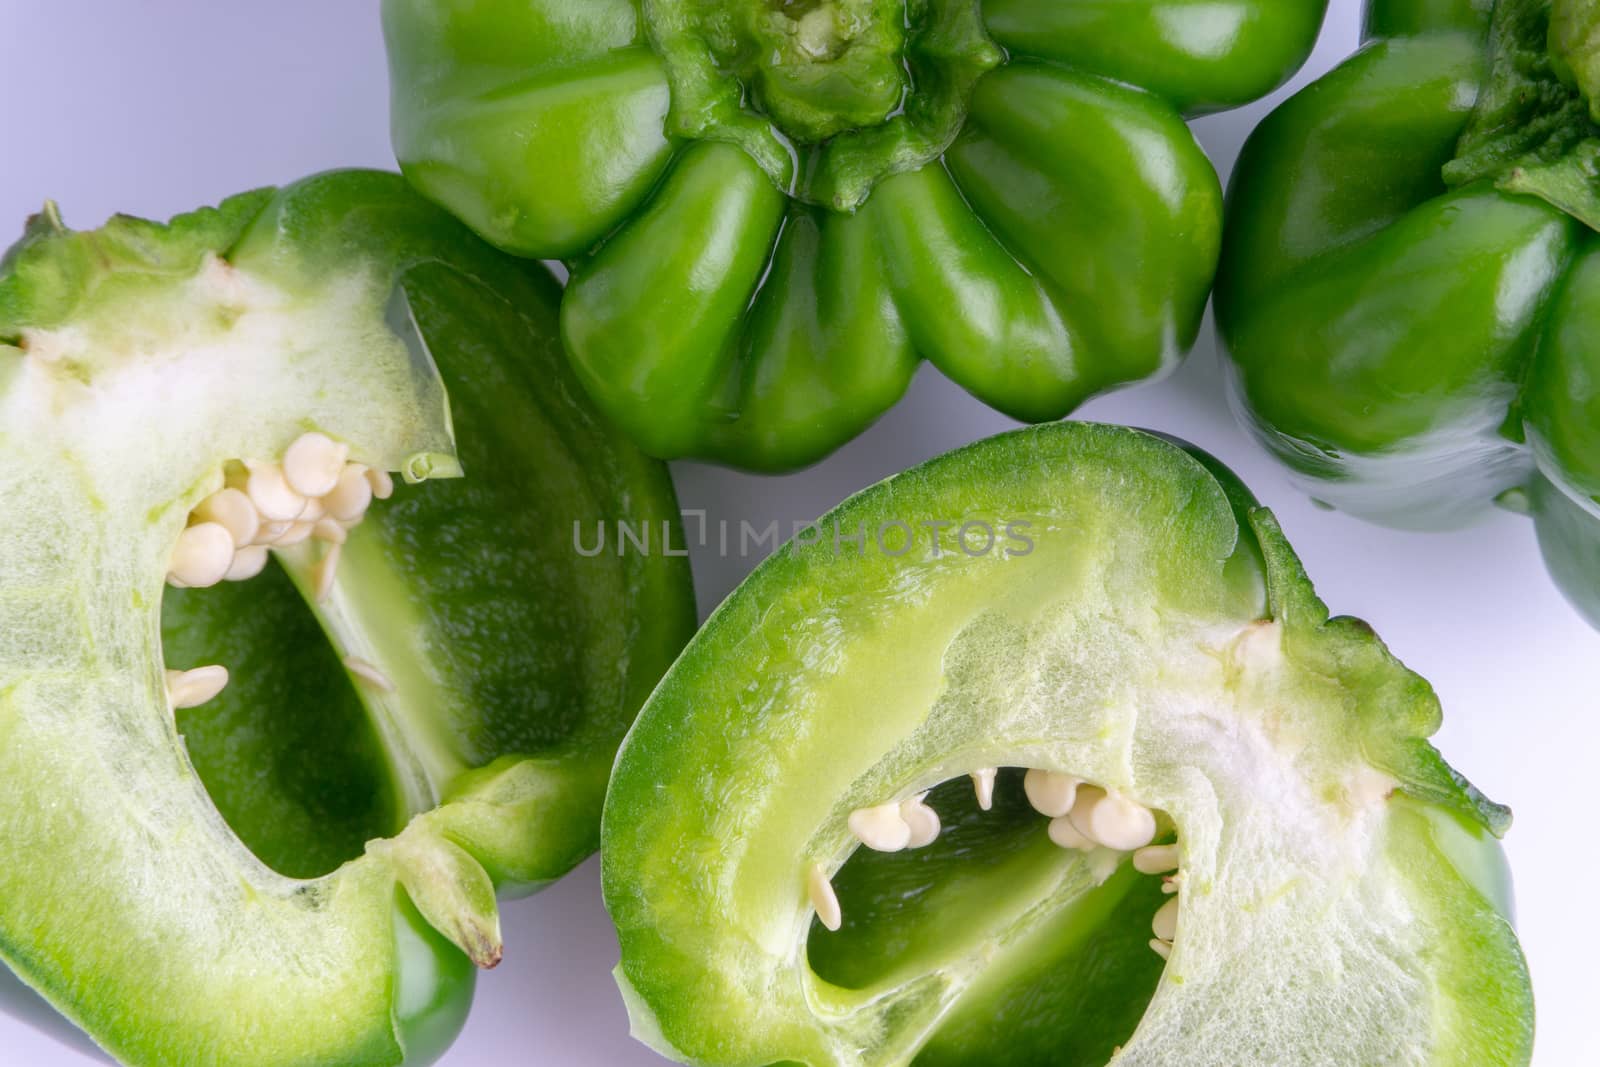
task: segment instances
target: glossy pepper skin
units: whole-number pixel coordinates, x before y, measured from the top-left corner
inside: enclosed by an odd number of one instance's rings
[[[393,81],[393,137],[402,168],[413,184],[498,246],[519,255],[564,260],[573,272],[561,319],[571,363],[598,406],[656,457],[701,457],[749,469],[779,472],[816,462],[862,431],[900,398],[923,358],[989,405],[1026,422],[1059,419],[1096,393],[1168,370],[1194,341],[1216,266],[1221,224],[1220,185],[1183,118],[1239,105],[1271,91],[1305,60],[1319,28],[1326,0],[1069,0],[835,0],[798,6],[770,0],[531,0],[386,0],[383,13]]]
[[[1330,618],[1271,514],[1211,458],[1139,431],[1070,422],[1010,433],[949,454],[856,495],[759,568],[708,620],[650,698],[620,750],[603,822],[603,887],[622,944],[618,976],[638,1037],[680,1062],[727,1067],[999,1064],[1005,1067],[1238,1067],[1242,1065],[1525,1067],[1532,1051],[1532,1002],[1528,975],[1510,923],[1510,887],[1498,841],[1509,814],[1474,791],[1426,740],[1441,723],[1437,698],[1359,619]],[[1156,811],[1155,839],[1178,845],[1171,896],[1125,847],[1065,848],[1020,769],[1068,775]],[[858,813],[923,797],[942,822],[938,838],[900,852],[870,851],[856,831]],[[1179,906],[1168,962],[1150,948],[1155,916],[1175,896]],[[967,775],[999,768],[989,811]],[[832,531],[864,532],[865,551],[833,549]],[[829,930],[816,886],[830,883],[838,905]]]
[[[1532,509],[1552,573],[1582,613],[1600,622],[1600,351],[1600,217],[1588,168],[1600,143],[1587,77],[1561,71],[1583,68],[1592,45],[1563,43],[1551,27],[1595,13],[1590,0],[1382,0],[1367,7],[1365,45],[1346,63],[1281,106],[1256,131],[1242,154],[1229,195],[1228,231],[1217,291],[1218,326],[1235,366],[1239,404],[1257,435],[1319,499],[1365,518],[1408,527],[1450,526],[1468,520],[1495,500]]]
[[[576,520],[673,525],[677,512],[667,472],[608,429],[568,373],[555,330],[559,288],[544,268],[497,253],[390,173],[342,172],[243,195],[163,225],[119,216],[98,232],[70,232],[50,208],[0,264],[0,493],[0,823],[0,959],[120,1062],[139,1067],[413,1066],[433,1062],[453,1040],[469,1008],[475,970],[501,957],[496,897],[523,895],[562,875],[598,845],[598,816],[614,751],[634,712],[694,627],[687,567],[676,556],[580,556],[570,540]],[[347,443],[356,461],[402,474],[406,483],[349,532],[332,586],[318,595],[316,542],[282,548],[257,578],[205,588],[167,588],[164,575],[191,509],[220,486],[229,460],[272,460],[308,429]],[[162,669],[224,664],[230,684],[207,704],[174,711]]]

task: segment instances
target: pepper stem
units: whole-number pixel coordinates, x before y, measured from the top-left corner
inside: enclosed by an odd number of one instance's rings
[[[879,125],[898,107],[906,87],[902,58],[907,18],[903,0],[827,0],[809,5],[769,3],[751,25],[755,61],[745,74],[753,82],[761,105],[784,133],[799,144],[817,144],[843,131]]]

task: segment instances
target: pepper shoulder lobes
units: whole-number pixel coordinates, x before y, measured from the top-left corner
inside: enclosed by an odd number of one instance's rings
[[[1600,7],[1587,0],[1381,0],[1368,6],[1366,44],[1346,63],[1281,106],[1258,128],[1243,151],[1229,196],[1227,239],[1217,290],[1218,325],[1238,371],[1238,391],[1255,433],[1323,500],[1363,517],[1405,526],[1451,525],[1469,519],[1494,500],[1532,508],[1551,571],[1587,617],[1600,626],[1600,427],[1600,194],[1600,125],[1594,117],[1600,41],[1592,32]]]
[[[1046,0],[828,0],[821,2],[662,0],[490,0],[388,0],[383,7],[393,80],[395,148],[408,178],[494,243],[519,255],[566,259],[573,272],[561,322],[571,362],[598,405],[657,457],[699,456],[755,469],[786,470],[818,460],[865,428],[900,397],[924,357],[987,404],[1028,422],[1061,418],[1098,391],[1161,373],[1194,342],[1215,269],[1222,222],[1218,179],[1182,119],[1249,101],[1279,85],[1310,53],[1326,0],[1135,0],[1114,4]]]

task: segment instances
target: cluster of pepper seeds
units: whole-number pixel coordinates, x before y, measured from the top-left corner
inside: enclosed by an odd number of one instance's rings
[[[1152,923],[1151,949],[1168,959],[1177,935],[1179,909],[1180,855],[1178,844],[1153,845],[1158,829],[1154,813],[1131,799],[1063,773],[1034,768],[1025,772],[1024,789],[1032,808],[1050,818],[1048,836],[1059,847],[1087,852],[1103,847],[1132,855],[1132,866],[1143,875],[1164,876],[1163,891],[1174,897],[1158,910]],[[923,847],[937,839],[941,828],[937,813],[926,804],[927,792],[903,800],[852,811],[847,821],[850,831],[864,846],[883,853]],[[830,880],[820,864],[813,864],[808,873],[808,895],[820,922],[832,932],[842,926],[842,912]],[[984,768],[971,772],[979,806],[984,811],[991,810],[997,768]]]
[[[285,452],[281,463],[246,461],[226,464],[224,487],[201,502],[190,514],[188,525],[180,535],[168,568],[167,583],[178,588],[206,588],[224,581],[245,581],[258,575],[266,565],[269,551],[316,539],[324,548],[313,572],[315,597],[320,601],[330,593],[348,531],[361,523],[373,499],[388,499],[395,487],[388,472],[349,461],[349,447],[319,432],[307,432],[295,440]],[[215,697],[228,683],[228,670],[218,664],[186,670],[170,670],[165,674],[169,700],[175,709],[196,707]]]

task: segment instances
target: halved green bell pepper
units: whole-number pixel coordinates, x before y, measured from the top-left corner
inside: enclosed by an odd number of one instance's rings
[[[1441,715],[1430,686],[1401,665],[1362,621],[1329,617],[1272,517],[1215,461],[1138,431],[1069,423],[1002,435],[943,457],[854,497],[754,573],[711,617],[652,695],[620,751],[602,826],[603,891],[622,940],[618,974],[637,1036],[682,1062],[722,1065],[971,1064],[1146,1067],[1524,1065],[1532,1051],[1529,977],[1510,922],[1510,887],[1497,838],[1510,818],[1464,782],[1426,741]],[[863,551],[831,535],[865,532]]]
[[[572,272],[561,324],[571,362],[596,403],[653,456],[706,458],[760,471],[793,469],[819,460],[862,431],[900,398],[923,358],[991,406],[1026,422],[1061,418],[1096,393],[1169,370],[1194,341],[1216,267],[1221,223],[1220,184],[1183,118],[1243,104],[1280,85],[1311,51],[1326,0],[805,0],[595,0],[385,0],[396,153],[410,181],[498,246],[520,255],[566,260]]]
[[[566,368],[555,330],[559,287],[543,268],[496,253],[390,173],[343,172],[247,194],[163,225],[119,216],[98,232],[72,233],[47,209],[0,267],[0,496],[0,959],[120,1061],[142,1067],[263,1067],[428,1064],[445,1050],[467,1013],[474,970],[501,957],[496,895],[526,893],[562,875],[597,846],[600,807],[615,748],[637,708],[694,626],[686,561],[666,555],[580,556],[570,544],[574,521],[677,522],[666,470],[616,437],[589,407]]]
[[[1600,169],[1600,125],[1593,116],[1600,37],[1582,30],[1600,18],[1595,0],[1377,0],[1368,6],[1366,45],[1346,63],[1281,106],[1252,135],[1235,172],[1217,301],[1219,328],[1237,369],[1237,394],[1255,432],[1319,499],[1361,516],[1401,526],[1436,527],[1467,521],[1494,500],[1532,508],[1552,571],[1575,605],[1600,625],[1600,415]]]

